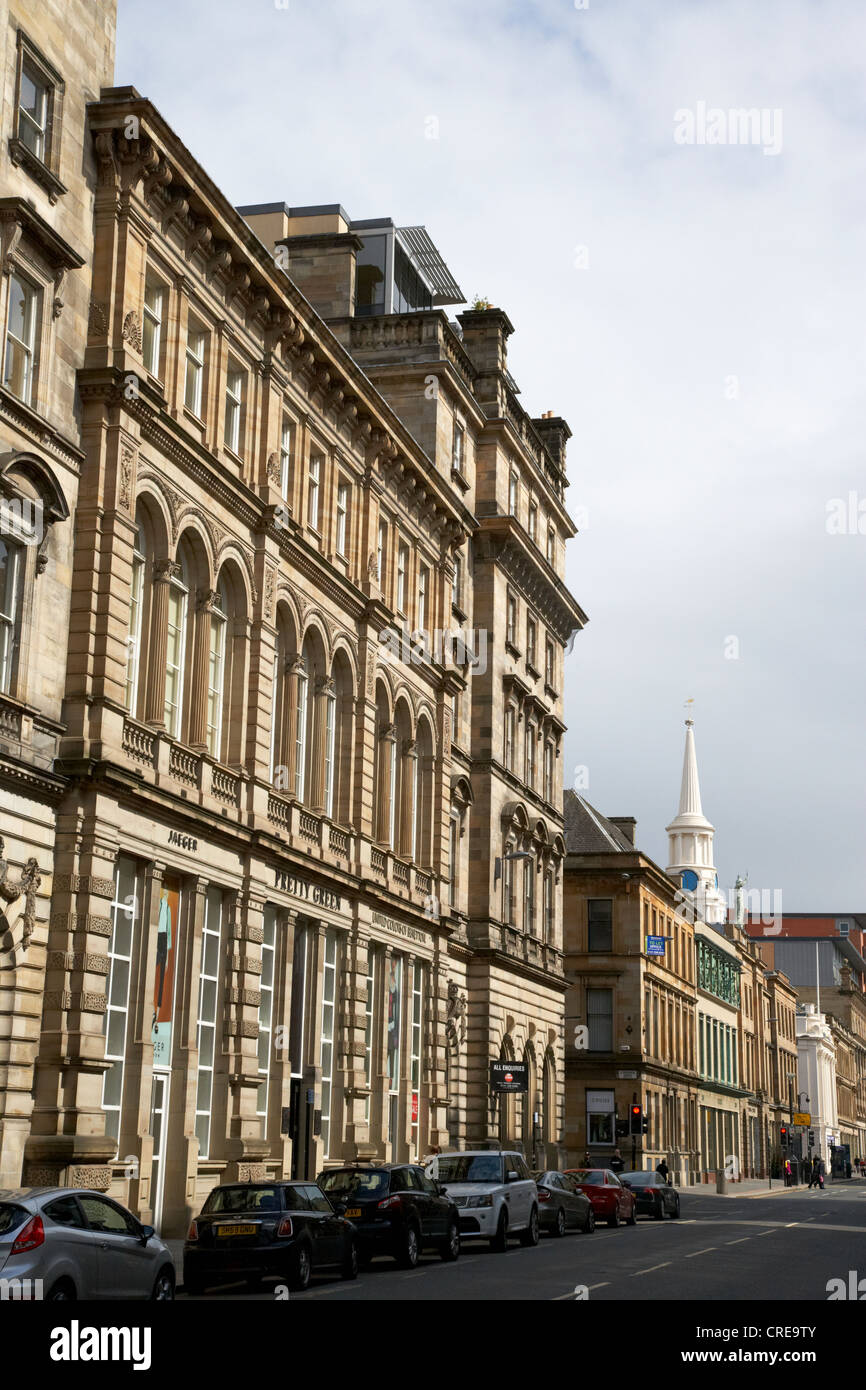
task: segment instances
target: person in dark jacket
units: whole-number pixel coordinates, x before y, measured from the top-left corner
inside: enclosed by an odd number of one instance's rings
[[[669,1170],[664,1158],[663,1158],[656,1167],[655,1171],[661,1175],[666,1183],[669,1181]]]
[[[613,1156],[610,1161],[610,1167],[613,1172],[617,1174],[625,1170],[625,1164],[619,1148],[615,1148]]]

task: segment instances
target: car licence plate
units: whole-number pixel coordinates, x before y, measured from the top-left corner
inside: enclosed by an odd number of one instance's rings
[[[360,1208],[349,1208],[346,1212],[346,1219],[353,1219],[360,1218],[362,1214]]]
[[[233,1225],[222,1225],[217,1228],[217,1237],[222,1238],[238,1235],[255,1235],[257,1227],[253,1224],[237,1224]]]

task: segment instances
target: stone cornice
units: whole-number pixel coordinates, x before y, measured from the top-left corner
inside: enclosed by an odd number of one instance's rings
[[[400,459],[405,470],[418,475],[444,515],[467,530],[475,528],[473,516],[448,486],[408,429],[265,247],[153,107],[132,88],[105,89],[100,100],[86,108],[100,170],[97,202],[113,198],[116,204],[135,195],[151,205],[154,221],[164,226],[167,218],[187,232],[187,242],[214,244],[207,268],[212,280],[220,279],[228,299],[240,298],[247,318],[259,324],[268,352],[282,347],[313,390],[329,386],[331,399],[338,389],[350,429],[357,425],[374,447],[367,464],[375,466],[377,451]],[[127,139],[125,132],[131,118],[136,124],[137,138]]]
[[[511,514],[481,517],[475,539],[476,560],[495,563],[517,586],[524,597],[539,614],[560,642],[565,645],[574,629],[581,630],[588,621],[587,616],[549,564],[538,553],[519,522]]]

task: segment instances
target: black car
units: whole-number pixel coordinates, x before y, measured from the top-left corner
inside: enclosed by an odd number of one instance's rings
[[[680,1215],[680,1200],[678,1192],[657,1172],[646,1170],[640,1171],[624,1172],[619,1175],[621,1182],[631,1188],[636,1200],[635,1215],[650,1215],[659,1220],[663,1220],[666,1214],[677,1219]]]
[[[360,1264],[365,1268],[376,1254],[390,1254],[404,1268],[415,1268],[422,1249],[433,1247],[445,1261],[456,1261],[460,1252],[459,1218],[456,1206],[441,1190],[440,1184],[430,1179],[420,1166],[408,1164],[359,1164],[327,1170],[318,1176],[319,1185],[353,1224],[358,1238]]]
[[[536,1182],[538,1190],[539,1227],[554,1236],[563,1236],[567,1229],[576,1229],[589,1234],[595,1230],[595,1217],[591,1201],[576,1185],[571,1177],[559,1171],[533,1171],[532,1176]]]
[[[199,1215],[192,1223],[184,1246],[183,1281],[186,1293],[197,1294],[209,1286],[244,1279],[255,1289],[264,1276],[276,1276],[294,1290],[306,1289],[313,1271],[325,1267],[336,1267],[345,1279],[355,1278],[358,1271],[358,1249],[353,1225],[339,1214],[315,1183],[298,1181],[227,1183],[212,1190]]]

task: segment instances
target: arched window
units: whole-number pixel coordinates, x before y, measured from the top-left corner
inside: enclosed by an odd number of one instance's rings
[[[348,826],[352,821],[352,774],[354,747],[354,685],[352,669],[346,653],[338,649],[331,667],[331,706],[330,717],[334,728],[329,733],[329,762],[326,779],[327,796],[327,814],[340,824]]]
[[[16,657],[20,639],[22,577],[24,570],[24,551],[22,547],[0,536],[0,693],[11,692]]]
[[[188,626],[191,568],[186,548],[182,543],[178,553],[178,561],[172,568],[169,580],[164,717],[166,730],[171,737],[178,738],[182,737],[182,717]]]
[[[433,737],[429,720],[423,716],[419,719],[417,731],[417,756],[414,861],[426,868],[432,867],[434,862],[433,832],[435,788],[435,766]]]
[[[125,705],[130,714],[135,715],[139,704],[141,653],[145,596],[144,588],[147,557],[144,528],[140,508],[136,511],[136,531],[134,540],[130,596],[130,612],[127,642],[127,668],[125,698]]]
[[[379,844],[393,845],[395,818],[396,763],[396,729],[391,720],[390,709],[386,688],[380,681],[376,688],[376,731],[377,739],[375,836]]]
[[[220,579],[210,610],[206,741],[209,753],[218,760],[221,756],[226,656],[228,601],[224,579]]]
[[[393,791],[391,845],[403,857],[412,858],[414,853],[417,800],[417,743],[412,734],[412,722],[408,705],[404,699],[397,702],[395,714],[396,757],[392,766],[392,787]]]

